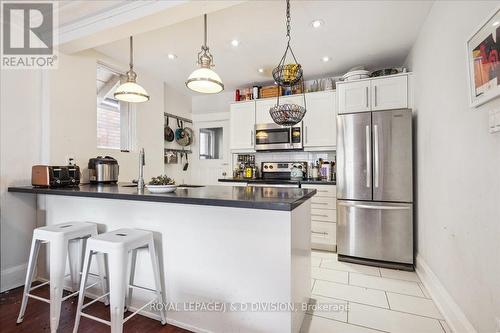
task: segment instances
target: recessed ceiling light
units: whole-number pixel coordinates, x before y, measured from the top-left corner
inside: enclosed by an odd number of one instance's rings
[[[324,21],[319,19],[315,20],[311,22],[312,27],[318,29],[316,28],[320,28],[323,24],[324,26]]]
[[[259,73],[263,73],[264,71],[264,69],[263,68],[259,68],[258,71]]]
[[[177,58],[178,57],[174,54],[170,53],[167,55],[168,59],[173,60]]]
[[[500,24],[500,21],[496,21],[491,25],[496,26]]]
[[[327,56],[325,56],[320,59],[324,62],[327,62],[331,59]]]
[[[234,38],[231,42],[231,45],[235,47],[237,47],[239,45],[239,41],[235,39]]]

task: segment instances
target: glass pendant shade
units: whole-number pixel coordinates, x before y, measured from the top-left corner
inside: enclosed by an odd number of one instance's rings
[[[204,18],[204,43],[201,48],[201,50],[198,54],[198,60],[197,62],[200,67],[191,73],[186,82],[186,86],[190,89],[196,92],[210,94],[218,93],[224,90],[224,86],[220,77],[216,72],[211,69],[213,66],[213,57],[211,54],[207,45],[207,16],[205,13]]]
[[[126,102],[135,103],[145,102],[149,100],[150,96],[143,87],[136,83],[137,75],[133,69],[133,38],[134,37],[130,36],[130,70],[126,73],[127,77],[127,81],[119,86],[114,93],[114,97],[118,100]]]
[[[187,87],[192,90],[196,92],[203,93],[208,93],[208,94],[221,92],[224,88],[222,81],[218,74],[214,71],[208,68],[199,68],[194,71],[188,78],[186,82]]]
[[[114,95],[115,98],[121,101],[128,102],[136,103],[148,101],[150,98],[148,94],[145,89],[138,84],[134,82],[125,82],[118,87],[115,92]]]

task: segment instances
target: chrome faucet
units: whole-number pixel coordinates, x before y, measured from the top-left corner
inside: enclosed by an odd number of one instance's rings
[[[142,148],[140,152],[139,159],[139,176],[137,184],[137,186],[140,190],[141,189],[143,188],[145,184],[144,181],[144,171],[145,159],[145,155],[144,148]]]

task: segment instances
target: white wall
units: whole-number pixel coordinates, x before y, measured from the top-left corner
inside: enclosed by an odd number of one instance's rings
[[[41,131],[41,108],[42,104],[41,95],[42,71],[10,70],[1,70],[0,117],[0,179],[1,269],[1,282],[0,291],[4,291],[20,285],[24,279],[26,268],[26,264],[29,253],[32,231],[36,224],[36,196],[6,193],[8,186],[30,183],[32,165],[42,162],[40,153]]]
[[[436,1],[408,58],[408,66],[415,74],[416,126],[417,181],[418,255],[417,260],[424,261],[478,332],[495,332],[495,318],[500,316],[500,134],[488,134],[488,109],[500,107],[499,99],[477,109],[469,108],[468,95],[465,42],[479,25],[493,13],[498,1],[483,2],[475,1]]]
[[[89,158],[101,155],[109,155],[116,158],[120,166],[119,181],[128,182],[138,177],[138,148],[144,147],[146,155],[145,180],[163,173],[163,111],[164,107],[163,82],[137,69],[139,82],[151,96],[150,102],[137,104],[136,116],[137,126],[137,145],[129,154],[118,150],[98,149],[97,144],[96,125],[97,121],[96,106],[96,68],[98,59],[125,72],[127,68],[94,51],[87,51],[79,54],[71,55],[60,54],[59,63],[59,69],[52,71],[49,78],[50,84],[50,164],[64,164],[68,155],[73,155],[76,159],[77,164],[81,166],[83,173],[88,174],[87,165]]]

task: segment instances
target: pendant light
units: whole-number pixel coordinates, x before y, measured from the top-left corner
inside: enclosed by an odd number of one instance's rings
[[[201,48],[201,50],[198,54],[198,59],[197,63],[200,68],[196,69],[188,78],[185,85],[190,89],[196,92],[209,94],[218,93],[224,90],[224,86],[221,79],[217,73],[210,68],[214,66],[213,61],[213,57],[211,54],[207,45],[207,15],[204,13],[204,43]]]
[[[271,107],[269,112],[274,122],[279,125],[286,126],[293,126],[302,120],[306,112],[306,102],[304,90],[303,72],[301,66],[297,61],[290,45],[291,36],[290,35],[291,26],[290,9],[290,1],[286,0],[286,26],[287,32],[286,36],[288,40],[286,49],[277,67],[274,68],[272,72],[274,80],[279,87],[288,87],[301,86],[303,97],[303,106],[296,104],[279,104],[279,93],[277,99],[277,104]],[[287,63],[287,54],[291,55],[293,62]]]
[[[127,77],[127,81],[119,86],[114,93],[114,97],[120,101],[136,103],[148,101],[151,98],[143,87],[136,83],[137,75],[133,69],[133,38],[134,37],[130,36],[130,70],[126,73]]]

